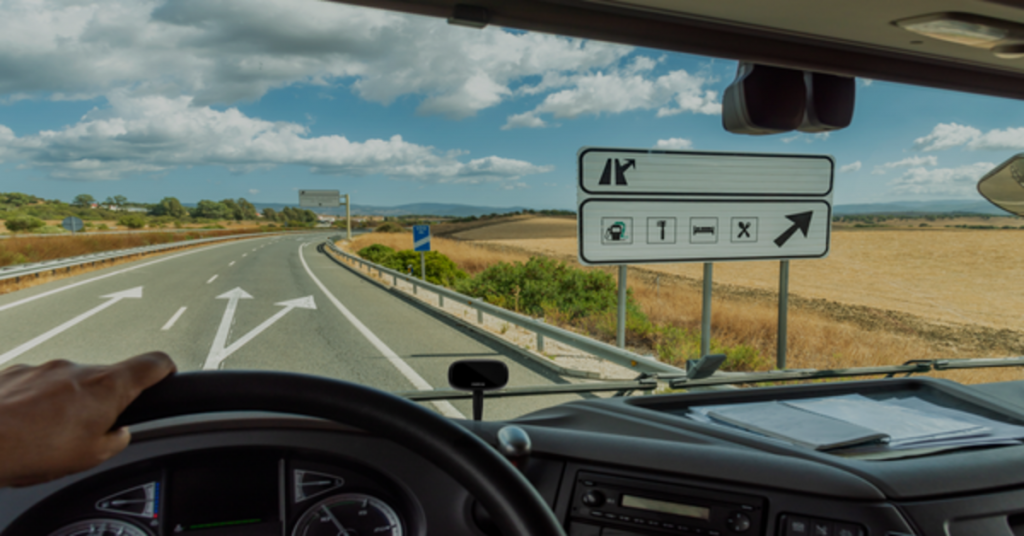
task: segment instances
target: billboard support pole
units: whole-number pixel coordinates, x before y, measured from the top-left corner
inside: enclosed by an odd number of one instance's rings
[[[425,271],[425,252],[421,251],[420,253],[421,267],[421,279],[426,282]]]
[[[626,311],[627,295],[627,273],[628,265],[619,265],[618,274],[618,293],[617,316],[617,335],[616,340],[618,348],[625,348]]]
[[[702,357],[710,354],[712,301],[713,263],[704,263],[703,268],[703,293],[700,352]]]
[[[351,223],[350,200],[350,195],[345,193],[346,219],[346,240],[351,240]]]
[[[781,370],[786,369],[788,306],[789,260],[780,261],[779,284],[778,319],[777,350],[777,368]]]

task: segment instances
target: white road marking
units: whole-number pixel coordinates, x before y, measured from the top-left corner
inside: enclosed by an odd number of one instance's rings
[[[5,363],[32,349],[109,307],[126,298],[138,299],[142,297],[142,286],[100,297],[109,300],[64,323],[5,353],[0,356],[0,364]]]
[[[234,265],[236,261],[231,261],[228,266],[229,266],[229,267]]]
[[[186,306],[182,306],[167,322],[161,329],[163,331],[167,331],[171,329],[179,318],[180,318],[187,308]]]
[[[67,290],[90,283],[132,271],[166,261],[200,252],[207,251],[217,248],[236,244],[233,242],[208,246],[203,246],[199,248],[160,258],[146,263],[140,264],[68,285],[32,296],[1,306],[0,311],[9,309]]]
[[[315,310],[316,306],[312,296],[281,302],[274,304],[285,307],[226,348],[220,347],[220,351],[215,355],[214,350],[217,344],[216,340],[203,367],[204,370],[212,370],[220,368],[221,363],[229,356],[242,347],[279,320],[292,310],[296,308],[310,309]],[[222,344],[227,342],[225,338]]]
[[[302,255],[303,244],[298,249],[300,260],[308,275],[332,303],[377,350],[411,382],[418,391],[431,391],[435,389],[361,322],[331,293],[313,273]],[[448,401],[432,401],[431,403],[444,415],[449,417],[465,419],[464,415]]]
[[[207,284],[209,284],[216,280],[219,274],[216,274],[210,278],[206,283]]]
[[[217,297],[217,299],[229,299],[228,303],[206,361],[203,368],[208,369],[208,365],[212,362],[217,361],[217,356],[225,349],[231,325],[240,299],[252,299],[252,296],[239,287],[237,287]]]
[[[245,253],[241,255],[243,256],[241,257],[246,257],[247,255],[247,253]]]

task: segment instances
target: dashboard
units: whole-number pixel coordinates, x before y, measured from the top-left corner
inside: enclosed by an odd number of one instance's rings
[[[501,428],[512,423],[529,433],[533,451],[515,463],[550,506],[570,536],[654,536],[672,534],[707,536],[1010,536],[1024,534],[1024,445],[963,451],[912,459],[877,462],[850,460],[716,432],[695,421],[685,422],[672,412],[681,405],[725,397],[814,395],[826,390],[909,389],[953,396],[1024,418],[1024,382],[969,387],[933,379],[900,379],[741,390],[745,393],[699,393],[580,401],[557,406],[508,422],[461,423],[493,446]],[[0,531],[1,535],[86,536],[233,536],[498,535],[501,531],[464,488],[413,450],[344,425],[309,418],[266,413],[196,414],[133,427],[134,443],[123,453],[94,470],[30,488],[0,490]]]

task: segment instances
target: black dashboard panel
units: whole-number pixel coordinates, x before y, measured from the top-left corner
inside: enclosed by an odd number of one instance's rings
[[[732,437],[662,410],[708,399],[710,394],[694,394],[610,400],[591,400],[561,405],[515,420],[531,437],[533,454],[518,465],[573,536],[655,536],[674,533],[707,536],[906,536],[1024,535],[1024,447],[999,447],[885,462],[854,461]],[[171,419],[132,428],[136,440],[124,453],[95,470],[31,488],[0,490],[0,535],[51,534],[57,527],[93,518],[132,523],[145,536],[193,533],[198,536],[272,535],[318,536],[320,527],[337,534],[327,510],[346,516],[364,509],[377,518],[369,528],[389,527],[395,518],[406,536],[449,535],[489,536],[485,516],[460,484],[409,449],[347,427],[315,419],[271,414],[213,414]],[[775,396],[832,389],[931,389],[1011,417],[1024,415],[1024,385],[1002,385],[990,390],[930,380],[887,380],[741,391],[747,396]],[[493,446],[503,422],[461,423]],[[347,502],[319,503],[345,494]]]

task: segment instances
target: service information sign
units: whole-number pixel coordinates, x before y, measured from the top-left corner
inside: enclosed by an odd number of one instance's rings
[[[299,190],[299,205],[305,207],[336,207],[340,206],[340,190]]]
[[[578,216],[579,260],[585,264],[628,264],[824,258],[829,253],[834,162],[830,156],[678,152],[622,149],[583,148],[579,151]]]

